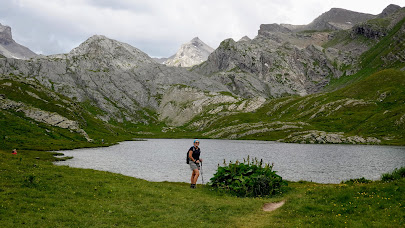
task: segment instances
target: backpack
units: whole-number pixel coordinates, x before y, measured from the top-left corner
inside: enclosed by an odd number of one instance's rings
[[[190,161],[189,154],[190,148],[187,152],[186,157],[186,162],[188,165]],[[192,148],[193,153],[195,150],[194,145]]]

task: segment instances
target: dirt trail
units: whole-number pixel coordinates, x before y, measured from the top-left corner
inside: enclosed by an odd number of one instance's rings
[[[285,204],[285,200],[282,201],[273,203],[268,203],[263,206],[263,211],[269,211],[267,212],[273,211],[279,208]]]

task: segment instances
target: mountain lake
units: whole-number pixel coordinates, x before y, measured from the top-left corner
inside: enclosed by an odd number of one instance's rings
[[[273,169],[286,180],[295,181],[303,180],[321,183],[339,183],[345,180],[362,177],[373,180],[379,179],[383,173],[390,172],[405,165],[405,147],[397,146],[357,145],[309,144],[294,144],[269,141],[239,140],[225,140],[203,139],[200,144],[201,150],[201,156],[203,160],[202,171],[205,184],[217,170],[218,164],[223,165],[224,159],[228,162],[242,161],[248,157],[262,159],[267,163],[274,163]],[[193,139],[148,139],[144,141],[126,141],[110,147],[83,149],[60,151],[66,156],[73,156],[73,159],[54,163],[58,165],[66,165],[71,167],[84,168],[107,171],[156,182],[166,181],[173,182],[190,182],[191,171],[186,161],[186,153],[193,143]],[[202,181],[201,175],[197,183]]]

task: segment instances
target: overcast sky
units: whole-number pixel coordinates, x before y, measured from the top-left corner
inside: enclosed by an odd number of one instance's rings
[[[47,54],[66,53],[94,34],[104,35],[111,38],[128,43],[154,57],[167,57],[175,53],[182,43],[186,42],[197,36],[211,47],[216,48],[223,39],[230,38],[237,40],[246,35],[252,38],[256,36],[260,24],[276,23],[307,24],[324,12],[333,7],[343,8],[355,11],[376,14],[380,13],[385,7],[391,3],[404,6],[404,0],[256,0],[114,0],[1,0],[0,7],[0,24],[12,26],[13,37],[17,42],[29,48],[39,54]]]

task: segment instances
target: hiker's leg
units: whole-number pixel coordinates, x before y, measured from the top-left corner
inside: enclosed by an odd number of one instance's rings
[[[195,173],[194,178],[194,180],[193,184],[196,184],[199,176],[199,171],[200,170],[196,169],[192,171],[194,172],[192,173]]]
[[[194,182],[194,178],[195,174],[194,170],[192,171],[191,180],[191,184],[195,184],[192,182]]]

